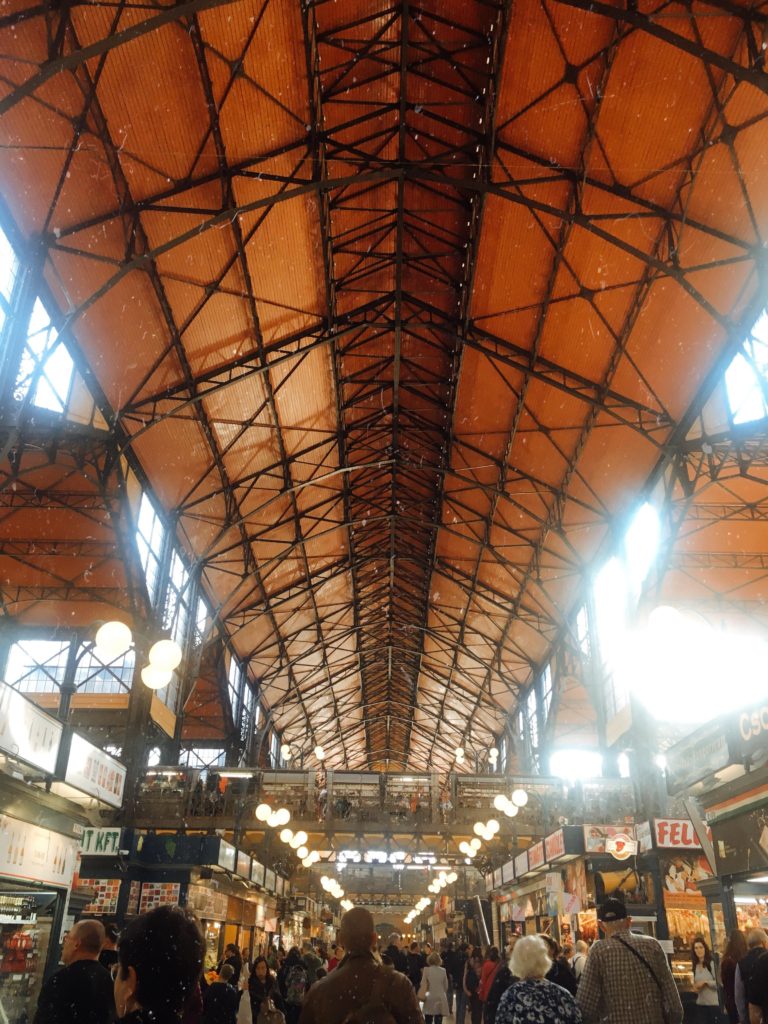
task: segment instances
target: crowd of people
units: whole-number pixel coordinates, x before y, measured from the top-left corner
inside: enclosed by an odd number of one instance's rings
[[[339,942],[329,948],[306,941],[302,948],[274,948],[249,964],[246,953],[229,944],[214,973],[203,974],[204,944],[198,921],[179,907],[159,907],[132,920],[119,936],[96,920],[82,919],[65,935],[61,958],[63,965],[41,988],[34,1024],[164,1024],[441,1024],[446,1016],[455,1013],[455,1024],[683,1024],[683,1008],[663,949],[655,939],[633,932],[625,903],[612,896],[599,905],[598,916],[604,937],[589,947],[582,941],[562,949],[550,935],[517,937],[503,953],[493,946],[484,951],[470,945],[406,943],[394,932],[380,949],[373,918],[365,908],[352,908],[342,919]],[[761,1024],[768,1019],[768,934],[759,928],[746,933],[733,932],[721,963],[721,978],[729,1024]],[[718,985],[711,951],[702,937],[695,937],[690,951],[698,1024],[715,1024],[719,1019]]]

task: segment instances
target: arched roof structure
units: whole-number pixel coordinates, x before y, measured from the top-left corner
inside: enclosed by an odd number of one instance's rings
[[[765,304],[766,5],[724,0],[626,3],[585,0],[398,0],[181,0],[177,4],[93,0],[49,6],[17,0],[0,17],[0,182],[10,233],[27,266],[30,290],[42,286],[76,363],[84,398],[66,423],[26,406],[3,424],[2,596],[5,613],[25,621],[89,622],[115,609],[139,616],[146,601],[130,555],[122,497],[137,472],[161,504],[224,632],[256,681],[283,736],[323,743],[331,765],[447,768],[457,744],[490,745],[524,688],[565,634],[595,560],[641,497],[660,488],[669,500],[667,593],[681,600],[742,598],[758,619],[765,592],[764,507],[764,437],[750,427],[739,436],[716,393],[723,371]]]

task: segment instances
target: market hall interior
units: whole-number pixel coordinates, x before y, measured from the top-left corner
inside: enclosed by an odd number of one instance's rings
[[[639,929],[661,940],[686,1007],[695,1000],[690,949],[700,935],[719,959],[730,931],[768,924],[768,347],[766,6],[731,0],[623,3],[572,0],[91,0],[52,4],[15,0],[0,11],[0,1006],[10,1024],[29,1020],[73,922],[91,916],[120,928],[156,905],[186,905],[203,923],[208,968],[235,942],[251,958],[274,947],[333,942],[345,908],[368,907],[383,943],[394,929],[408,941],[507,945],[516,934],[551,933],[560,943],[597,937],[596,905],[619,893]]]

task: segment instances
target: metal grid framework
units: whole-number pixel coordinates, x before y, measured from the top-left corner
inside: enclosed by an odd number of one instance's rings
[[[140,615],[130,544],[114,567],[121,518],[104,525],[123,500],[121,456],[136,459],[168,514],[220,622],[271,709],[270,721],[290,742],[323,744],[332,767],[447,768],[456,745],[490,746],[518,696],[566,633],[593,563],[641,494],[658,489],[668,513],[665,562],[656,587],[683,600],[743,601],[759,620],[767,559],[763,538],[765,424],[734,429],[724,403],[711,398],[725,366],[757,316],[765,293],[765,6],[711,1],[617,5],[587,0],[467,0],[455,3],[366,0],[182,0],[174,5],[93,1],[54,6],[17,6],[0,19],[0,183],[26,255],[61,311],[60,327],[109,422],[108,436],[9,409],[3,451],[3,503],[33,509],[42,487],[22,481],[30,465],[47,484],[44,526],[31,514],[17,531],[2,522],[3,598],[6,614],[54,622],[63,602],[83,602],[82,622],[107,603]],[[742,555],[738,523],[754,531]],[[65,547],[71,572],[53,569]]]

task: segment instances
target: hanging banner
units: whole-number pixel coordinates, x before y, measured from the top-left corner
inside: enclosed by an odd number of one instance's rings
[[[80,791],[114,807],[122,807],[126,770],[122,764],[78,734],[73,732],[64,782]]]
[[[72,884],[78,853],[78,844],[77,840],[6,815],[0,815],[0,874],[8,878],[53,885],[68,888]]]

